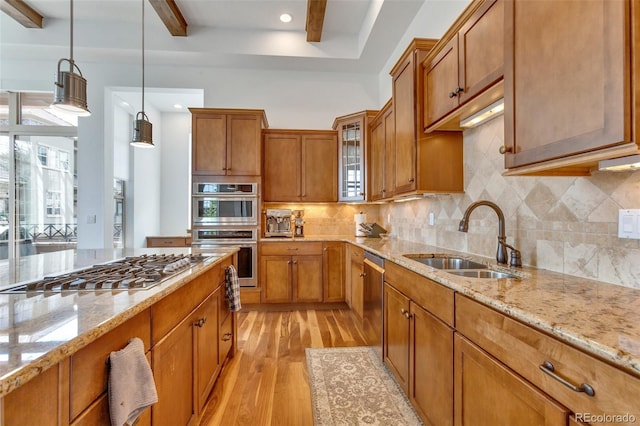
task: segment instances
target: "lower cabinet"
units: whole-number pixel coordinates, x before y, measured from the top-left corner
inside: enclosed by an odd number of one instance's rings
[[[323,242],[323,298],[324,302],[345,302],[345,243],[341,242]]]
[[[476,346],[460,335],[456,333],[455,340],[455,412],[456,426],[481,426],[542,425],[546,426],[567,425],[569,414],[567,409],[561,406]]]
[[[323,249],[322,242],[263,242],[260,246],[260,265],[259,272],[263,303],[318,302],[323,302]]]
[[[349,280],[350,298],[350,308],[362,325],[364,310],[364,291],[363,286],[364,278],[363,273],[364,251],[362,248],[352,245],[350,248],[350,268],[349,266],[350,273],[348,278]]]

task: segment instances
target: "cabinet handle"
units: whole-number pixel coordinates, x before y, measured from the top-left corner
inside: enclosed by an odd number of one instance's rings
[[[512,152],[513,150],[514,149],[510,146],[503,145],[499,147],[499,152],[500,154],[504,154],[508,152]]]
[[[297,261],[295,261],[291,262],[295,265],[297,265]]]
[[[361,277],[365,277],[366,275],[366,273],[362,272],[364,273],[360,273],[359,276]]]
[[[198,327],[203,327],[203,326],[206,322],[206,317],[204,317],[198,320],[198,321],[193,324]]]
[[[581,385],[577,386],[571,383],[557,374],[555,373],[555,369],[552,363],[545,360],[539,367],[542,371],[556,380],[563,384],[563,385],[576,392],[583,392],[590,396],[595,396],[595,390],[589,384],[583,383]]]
[[[406,310],[403,308],[401,308],[401,314],[406,317],[404,318],[410,319],[411,317],[411,316],[410,312]]]
[[[457,96],[457,93],[456,93],[452,91],[452,92],[449,93],[449,98],[453,98]]]
[[[299,249],[297,247],[291,248],[292,247],[286,249],[289,250],[293,250],[297,251]]]
[[[231,340],[232,336],[232,333],[228,332],[229,333],[225,333],[222,339],[223,341],[227,341]]]
[[[292,264],[292,261],[288,261],[287,264]]]
[[[415,180],[413,177],[411,178],[409,178],[408,181],[410,183],[414,182]]]

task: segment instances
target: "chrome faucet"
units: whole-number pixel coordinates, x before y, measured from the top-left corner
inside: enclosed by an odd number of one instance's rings
[[[496,213],[498,217],[498,224],[499,228],[498,233],[498,245],[496,257],[498,264],[508,264],[507,259],[507,248],[512,249],[510,266],[522,266],[521,259],[521,255],[519,251],[506,243],[505,226],[505,221],[503,212],[495,203],[484,200],[471,203],[464,213],[461,221],[460,221],[458,230],[462,232],[468,232],[468,223],[471,212],[476,208],[480,206],[487,206],[493,209]]]

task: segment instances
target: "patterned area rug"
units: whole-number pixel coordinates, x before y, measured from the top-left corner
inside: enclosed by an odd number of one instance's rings
[[[400,388],[372,349],[368,347],[351,347],[349,348],[306,348],[306,356],[311,388],[314,419],[314,424],[318,426],[359,425],[423,425]]]

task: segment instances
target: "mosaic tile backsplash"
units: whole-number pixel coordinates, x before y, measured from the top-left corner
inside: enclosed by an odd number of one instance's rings
[[[504,168],[503,157],[498,151],[504,140],[503,117],[498,117],[480,127],[465,131],[464,138],[465,193],[434,197],[411,202],[386,204],[380,210],[380,216],[389,221],[391,232],[400,238],[489,257],[496,255],[498,225],[497,216],[491,208],[480,206],[471,213],[468,233],[458,232],[458,224],[467,206],[476,200],[489,200],[499,205],[505,215],[507,242],[521,250],[523,264],[576,276],[589,278],[629,287],[640,288],[640,241],[617,238],[618,209],[640,208],[640,172],[595,172],[589,177],[505,177],[501,174]],[[434,214],[435,224],[430,227],[428,217],[430,212]]]

